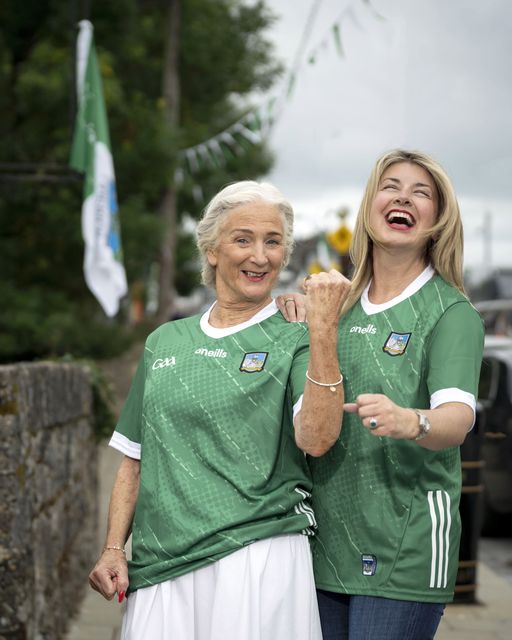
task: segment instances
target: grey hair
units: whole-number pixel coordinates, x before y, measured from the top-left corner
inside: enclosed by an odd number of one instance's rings
[[[293,248],[293,232],[294,212],[290,203],[276,187],[269,183],[252,181],[240,181],[228,185],[215,195],[205,208],[203,215],[196,228],[196,240],[201,259],[202,269],[201,273],[203,284],[209,287],[215,288],[215,268],[210,265],[207,258],[208,252],[216,247],[222,223],[226,213],[242,205],[255,202],[264,202],[274,205],[283,217],[284,229],[284,256],[282,268],[288,264]]]

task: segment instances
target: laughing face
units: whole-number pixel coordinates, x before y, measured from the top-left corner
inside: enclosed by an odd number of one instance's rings
[[[370,214],[370,225],[376,238],[381,245],[388,248],[402,248],[423,251],[428,239],[423,233],[435,224],[437,216],[438,202],[438,194],[436,186],[432,177],[424,168],[414,163],[406,162],[398,162],[387,168],[382,175],[372,206]]]
[[[282,268],[285,253],[284,242],[284,227],[283,218],[276,206],[262,201],[241,205],[227,213],[221,227],[216,247],[208,252],[208,261],[216,270],[216,290],[218,299],[234,303],[247,301],[259,304],[270,302],[272,289]]]

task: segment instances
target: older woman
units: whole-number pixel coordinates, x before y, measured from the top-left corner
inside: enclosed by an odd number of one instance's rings
[[[216,290],[216,301],[205,314],[167,323],[150,335],[111,445],[125,454],[113,489],[105,549],[90,577],[91,586],[110,599],[117,591],[120,601],[128,588],[129,595],[122,629],[124,640],[194,639],[315,640],[321,639],[308,540],[316,529],[315,517],[310,505],[311,480],[303,452],[320,456],[339,436],[344,393],[336,351],[338,318],[349,284],[339,273],[323,274],[309,290],[306,303],[309,315],[309,336],[304,324],[286,324],[272,299],[272,289],[292,250],[293,208],[272,185],[245,181],[228,186],[210,201],[196,231],[203,264],[203,281]],[[133,557],[128,570],[123,548],[131,528],[133,535]]]
[[[461,486],[459,446],[473,425],[483,345],[483,322],[464,294],[462,271],[463,231],[453,185],[440,165],[425,154],[398,150],[384,154],[376,163],[367,185],[354,230],[352,253],[355,270],[351,292],[344,307],[340,324],[339,357],[344,366],[346,400],[343,432],[339,441],[322,458],[310,460],[314,483],[313,504],[320,532],[312,547],[324,640],[398,639],[423,640],[434,637],[446,602],[452,599],[457,570],[460,521],[458,510]]]

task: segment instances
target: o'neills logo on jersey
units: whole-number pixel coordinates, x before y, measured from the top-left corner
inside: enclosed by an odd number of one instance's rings
[[[161,359],[156,359],[152,366],[152,369],[155,370],[171,366],[174,366],[176,363],[176,358],[173,356],[169,357],[168,357]]]
[[[220,348],[213,350],[209,350],[205,348],[199,348],[194,352],[196,355],[200,355],[208,357],[219,358],[224,358],[228,356],[227,352]]]
[[[354,326],[350,329],[350,333],[369,334],[374,335],[377,331],[376,327],[372,324],[369,324],[365,327],[358,326]]]

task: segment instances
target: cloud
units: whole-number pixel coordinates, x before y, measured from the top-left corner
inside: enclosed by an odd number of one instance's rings
[[[501,249],[503,243],[512,243],[512,230],[507,222],[512,213],[512,88],[509,69],[512,52],[510,33],[512,6],[505,0],[489,0],[484,3],[470,3],[464,0],[372,0],[370,5],[360,0],[324,0],[320,5],[291,97],[285,104],[282,117],[275,128],[270,142],[278,160],[270,177],[295,204],[302,217],[301,229],[307,234],[307,219],[311,219],[311,230],[319,226],[319,213],[331,221],[327,213],[349,201],[354,211],[358,207],[353,194],[361,194],[369,172],[377,156],[387,149],[399,146],[424,150],[439,160],[453,179],[460,200],[469,237],[474,236],[485,212],[492,211],[495,229],[504,231],[495,235],[496,253],[502,263],[512,265],[512,252]],[[281,17],[272,34],[278,54],[290,65],[313,3],[274,0],[268,5]],[[341,26],[341,37],[345,56],[340,58],[331,27],[338,22]],[[482,260],[482,253],[476,243],[471,252],[466,251],[468,262]],[[315,64],[307,64],[307,56],[311,50],[316,51]],[[386,19],[380,21],[371,7]]]

